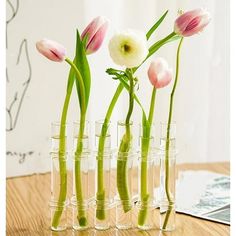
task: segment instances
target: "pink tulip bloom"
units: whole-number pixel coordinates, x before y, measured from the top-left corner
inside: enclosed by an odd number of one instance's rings
[[[100,17],[96,17],[86,28],[83,32],[81,36],[82,40],[83,39],[86,37],[87,37],[86,48],[86,53],[89,54],[96,52],[100,47],[104,39],[108,26],[108,21],[105,17],[99,16]]]
[[[158,57],[160,58],[158,58],[150,64],[148,71],[148,76],[151,83],[155,88],[162,88],[166,86],[171,82],[172,78],[172,69],[169,68],[168,64],[165,59]]]
[[[175,33],[184,37],[192,36],[193,35],[202,31],[209,23],[211,19],[210,16],[209,12],[205,11],[207,10],[199,9],[194,9],[196,10],[189,11],[181,15],[177,18],[175,22],[174,29]]]
[[[66,53],[66,49],[60,44],[54,41],[46,39],[44,39],[36,43],[36,47],[39,52],[50,60],[57,62],[62,62],[65,58]]]

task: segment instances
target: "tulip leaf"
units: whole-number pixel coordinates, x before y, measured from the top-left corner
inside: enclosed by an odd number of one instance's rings
[[[169,10],[167,10],[160,18],[150,29],[147,33],[146,35],[147,41],[155,31],[160,25],[163,21],[168,13]]]
[[[177,35],[173,32],[166,37],[160,40],[155,43],[149,48],[149,52],[147,56],[141,64],[137,67],[132,68],[134,74],[140,67],[141,67],[143,63],[157,51],[164,45],[170,42],[180,39],[181,37]]]
[[[86,110],[88,105],[90,92],[91,81],[90,70],[87,58],[85,49],[78,30],[77,31],[76,49],[76,53],[75,57],[74,62],[76,66],[80,72],[82,77],[85,89],[85,98]],[[80,107],[81,109],[81,102],[82,100],[80,90],[80,86],[78,81],[76,79],[76,84],[78,96],[79,96]]]
[[[159,48],[166,44],[176,40],[180,39],[181,37],[177,35],[174,32],[172,33],[165,38],[161,40],[158,41],[152,45],[149,49],[149,53],[147,57],[148,58],[154,54]]]
[[[176,35],[171,38],[168,40],[167,40],[166,44],[167,43],[178,40],[182,38],[182,36],[176,34]]]

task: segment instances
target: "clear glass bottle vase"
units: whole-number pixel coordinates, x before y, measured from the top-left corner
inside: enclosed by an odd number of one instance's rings
[[[82,138],[79,141],[78,139],[81,126],[80,127],[80,122],[74,122],[74,136],[73,159],[73,195],[71,199],[72,211],[72,220],[73,218],[72,226],[74,230],[84,230],[88,228],[90,224],[88,213],[90,205],[91,198],[90,189],[89,190],[91,180],[90,171],[91,154],[89,146],[89,122],[86,121]]]
[[[50,154],[51,158],[51,197],[49,203],[50,210],[51,214],[51,230],[56,231],[61,231],[66,230],[67,226],[67,220],[68,208],[69,202],[67,198],[67,157],[68,155],[66,151],[67,131],[67,125],[62,125],[58,122],[53,122],[51,128],[51,150]]]
[[[130,153],[118,153],[120,152],[116,153],[116,162],[119,163],[117,167],[116,180],[117,192],[115,197],[116,211],[116,227],[119,229],[129,229],[133,227],[133,209],[134,203],[133,196],[134,198],[133,189],[133,167],[134,163],[137,158],[137,154],[136,152]],[[126,173],[117,173],[120,171],[124,172]]]
[[[158,159],[157,150],[154,145],[155,145],[154,139],[155,127],[153,124],[151,127],[144,127],[140,124],[140,152],[138,166],[139,166],[138,183],[138,201],[136,207],[138,211],[137,224],[139,229],[144,230],[149,230],[154,228],[156,224],[154,215],[154,211],[158,204],[157,197],[155,193],[155,188],[157,188],[157,184],[156,180],[158,176],[157,175],[157,171]]]
[[[154,210],[157,206],[157,197],[155,193],[155,189],[157,186],[155,181],[157,178],[158,172],[156,171],[156,167],[158,164],[157,158],[158,158],[157,152],[153,150],[153,152],[148,154],[147,159],[143,159],[140,155],[138,164],[139,166],[139,174],[138,178],[139,182],[139,190],[138,201],[136,205],[138,212],[137,224],[139,229],[143,230],[147,230],[152,229],[155,227],[155,219],[153,214]]]
[[[96,190],[94,205],[93,203],[94,209],[94,223],[95,229],[100,230],[105,230],[109,229],[111,224],[110,219],[110,212],[112,207],[111,184],[111,163],[113,154],[111,148],[110,122],[104,122],[104,120],[99,120],[95,122],[95,136],[96,150],[94,154],[96,159],[95,184],[95,192]]]
[[[131,121],[128,125],[124,122],[119,121],[117,126],[117,130],[118,138],[117,137],[118,145],[118,150],[116,153],[116,168],[117,166],[116,175],[116,183],[117,193],[115,198],[116,206],[116,227],[119,229],[127,229],[132,228],[133,224],[132,218],[133,214],[133,204],[134,206],[133,197],[133,166],[134,162],[137,157],[137,153],[133,149],[134,144],[133,137],[133,124]]]
[[[59,148],[61,148],[61,151],[67,152],[67,131],[68,127],[67,124],[62,124],[59,122],[52,122],[51,127],[51,147],[50,152],[53,153],[57,153],[59,152]]]
[[[176,171],[176,157],[177,153],[176,146],[176,138],[175,140],[176,132],[176,123],[171,123],[170,125],[162,123],[161,126],[161,137],[159,154],[160,166],[160,202],[159,200],[160,206],[160,229],[163,231],[173,231],[175,228],[175,187],[176,175],[175,177]]]

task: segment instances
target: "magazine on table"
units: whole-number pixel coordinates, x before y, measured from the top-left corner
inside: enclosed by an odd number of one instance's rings
[[[209,220],[226,224],[230,224],[230,177],[228,176],[212,172],[206,171],[200,170],[202,171],[184,171],[180,172],[176,184],[176,212],[182,213],[201,218]],[[157,194],[159,194],[159,189],[157,189]]]

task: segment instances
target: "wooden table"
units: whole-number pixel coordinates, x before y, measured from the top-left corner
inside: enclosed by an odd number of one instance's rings
[[[114,224],[115,215],[113,211],[111,219],[112,218],[113,227],[106,231],[97,231],[93,229],[83,232],[75,232],[71,229],[69,229],[65,232],[58,233],[50,231],[49,227],[50,221],[48,203],[50,192],[50,175],[48,174],[37,174],[29,176],[13,178],[7,178],[7,235],[10,236],[25,236],[29,236],[68,235],[92,235],[105,236],[109,235],[113,236],[144,235],[159,236],[163,235],[180,236],[222,236],[229,235],[230,227],[226,225],[196,218],[182,214],[177,214],[176,221],[176,231],[169,233],[161,233],[158,229],[149,231],[140,231],[136,229],[128,230],[119,230],[115,229]],[[177,170],[194,170],[203,169],[225,174],[229,174],[229,163],[213,163],[209,164],[186,164],[178,165]]]

